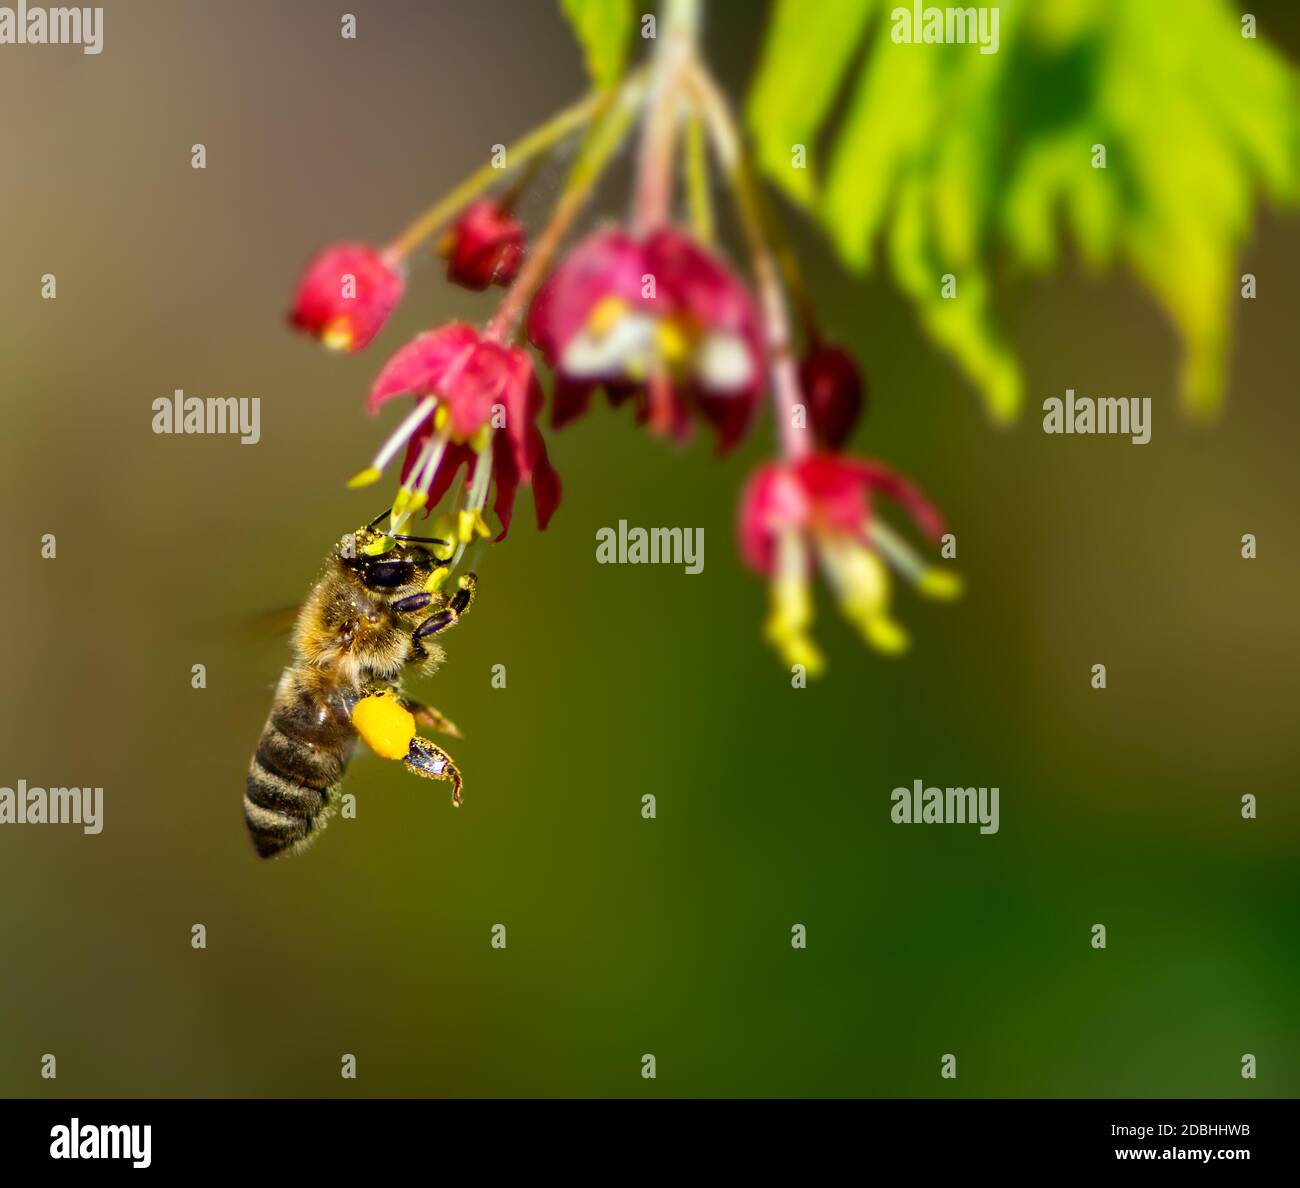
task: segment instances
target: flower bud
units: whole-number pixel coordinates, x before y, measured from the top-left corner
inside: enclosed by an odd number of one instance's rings
[[[864,382],[858,367],[852,357],[841,348],[827,344],[815,344],[800,364],[800,375],[812,430],[820,446],[832,450],[840,449],[848,439],[864,407]]]
[[[507,286],[518,272],[524,253],[524,230],[519,220],[490,199],[480,199],[467,208],[442,242],[440,249],[448,261],[448,279],[470,290],[482,290],[493,284]]]
[[[383,254],[368,245],[347,243],[329,246],[317,254],[307,266],[297,288],[289,320],[293,326],[321,340],[327,347],[352,353],[364,348],[380,330],[401,298],[404,288],[404,277]]]

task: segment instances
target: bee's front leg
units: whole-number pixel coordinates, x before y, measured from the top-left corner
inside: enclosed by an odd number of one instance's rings
[[[471,572],[462,576],[456,589],[446,598],[441,607],[421,622],[412,636],[418,642],[431,635],[439,633],[454,625],[469,609],[473,602],[476,590],[476,574]]]
[[[425,778],[450,781],[453,786],[452,799],[453,805],[459,807],[462,802],[462,779],[459,770],[449,755],[427,739],[417,735],[411,739],[409,749],[403,762],[409,771]]]

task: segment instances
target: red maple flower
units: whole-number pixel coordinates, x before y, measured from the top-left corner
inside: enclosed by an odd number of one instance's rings
[[[353,353],[362,350],[378,333],[400,300],[404,290],[404,278],[395,261],[370,246],[353,242],[326,247],[310,261],[298,285],[289,319],[293,326],[320,339],[326,347]]]
[[[742,437],[751,420],[762,385],[763,354],[755,310],[748,291],[718,258],[675,229],[663,228],[638,241],[619,227],[591,234],[561,262],[536,297],[529,313],[528,334],[556,373],[551,422],[558,428],[586,412],[593,392],[603,385],[612,404],[636,397],[639,421],[683,439],[689,434],[694,411],[717,429],[720,448],[728,448]]]
[[[894,655],[908,647],[907,633],[888,614],[890,588],[886,563],[931,597],[952,598],[960,591],[959,578],[928,563],[872,510],[871,494],[881,492],[901,503],[926,535],[936,539],[943,534],[943,517],[916,487],[879,463],[820,452],[797,462],[766,463],[751,476],[741,500],[739,523],[740,549],[748,566],[774,580],[767,636],[789,662],[819,670],[823,660],[807,632],[813,619],[809,579],[816,563],[846,614],[872,647]]]
[[[512,213],[490,199],[480,199],[469,206],[443,240],[441,250],[448,261],[448,279],[469,289],[479,291],[493,284],[505,286],[513,280],[523,259],[525,237],[523,225]]]
[[[439,502],[463,465],[468,468],[465,481],[468,492],[462,538],[473,531],[486,532],[481,515],[491,482],[496,488],[494,506],[504,538],[509,526],[518,486],[532,485],[539,529],[545,527],[561,497],[560,479],[549,461],[537,420],[544,400],[527,351],[484,339],[474,327],[454,322],[420,335],[400,349],[387,363],[372,385],[367,406],[372,413],[387,401],[402,395],[416,396],[417,404],[380,449],[372,465],[352,480],[355,486],[376,480],[400,447],[406,446],[401,485],[393,510],[394,522]]]

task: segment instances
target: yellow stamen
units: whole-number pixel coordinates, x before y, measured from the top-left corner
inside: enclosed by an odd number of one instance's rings
[[[323,345],[332,350],[347,350],[352,346],[353,336],[349,317],[339,317],[327,324],[321,332],[321,341]]]
[[[808,633],[813,617],[813,607],[810,587],[805,575],[805,551],[803,543],[795,533],[783,533],[778,542],[777,574],[770,588],[770,610],[765,626],[765,638],[780,652],[787,665],[802,665],[810,675],[819,675],[825,668],[825,660]]]
[[[940,600],[952,600],[961,596],[964,586],[960,574],[937,567],[931,567],[923,572],[917,580],[917,588],[923,595]]]
[[[348,487],[353,489],[367,486],[377,481],[381,476],[382,471],[371,465],[350,478],[347,483]]]
[[[879,556],[856,541],[843,538],[823,538],[819,543],[819,555],[828,578],[836,594],[841,610],[871,647],[887,655],[897,655],[906,650],[910,642],[907,633],[888,614],[890,587],[889,572]]]
[[[381,555],[388,552],[395,546],[396,542],[392,536],[386,535],[378,538],[367,545],[362,550],[365,555],[374,556]]]
[[[787,665],[801,664],[810,675],[819,675],[825,669],[825,662],[821,653],[805,630],[786,616],[780,607],[774,605],[765,625],[764,635],[768,642],[780,652]]]
[[[446,404],[441,404],[434,413],[434,418],[433,422],[435,431],[441,433],[447,426],[451,417],[451,411]]]
[[[394,498],[390,514],[393,520],[397,520],[407,508],[413,496],[413,492],[407,486],[401,486]]]
[[[436,517],[430,535],[443,540],[453,540],[454,528],[454,522],[452,516],[446,512]],[[423,586],[424,591],[430,593],[438,593],[442,585],[450,574],[450,568],[444,567],[434,570],[426,580]]]
[[[609,295],[600,300],[593,308],[587,318],[587,328],[594,337],[601,338],[608,334],[621,319],[629,313],[630,307],[621,297]]]
[[[862,633],[867,642],[879,652],[889,655],[899,655],[906,651],[910,645],[910,639],[906,631],[895,621],[881,613],[861,624]]]
[[[801,634],[777,644],[786,664],[790,666],[801,665],[810,676],[818,676],[824,673],[826,665],[824,657],[809,636]]]
[[[657,323],[655,331],[657,345],[661,358],[670,365],[680,364],[689,356],[691,347],[690,340],[683,327],[671,319],[664,319]]]
[[[486,423],[479,431],[474,434],[470,440],[470,444],[476,453],[481,453],[490,439],[492,432],[492,426]]]

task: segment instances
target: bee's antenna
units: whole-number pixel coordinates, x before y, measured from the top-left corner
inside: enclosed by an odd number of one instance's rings
[[[445,546],[451,543],[443,539],[408,535],[394,535],[393,539],[400,541],[426,543]]]
[[[388,507],[378,515],[366,526],[368,530],[373,530],[379,523],[385,517],[389,515],[392,509]]]

